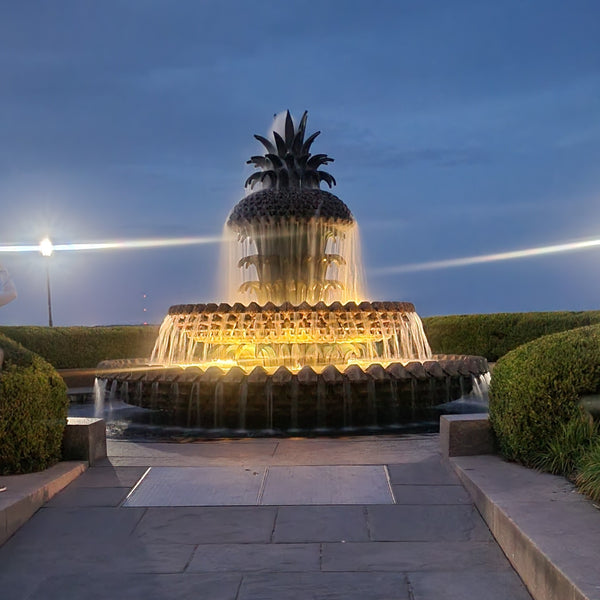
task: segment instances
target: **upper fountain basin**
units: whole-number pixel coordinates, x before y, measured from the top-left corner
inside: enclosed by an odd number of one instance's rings
[[[288,302],[277,305],[271,302],[261,305],[253,301],[247,305],[240,303],[231,304],[227,303],[205,303],[172,305],[167,314],[174,315],[196,313],[257,313],[262,312],[266,313],[275,312],[279,313],[290,312],[317,312],[321,311],[334,312],[350,312],[354,311],[367,312],[387,311],[406,312],[415,312],[414,304],[409,302],[374,302],[364,301],[359,303],[351,302],[344,303],[334,302],[328,305],[324,302],[319,302],[313,305],[306,302],[296,305]]]

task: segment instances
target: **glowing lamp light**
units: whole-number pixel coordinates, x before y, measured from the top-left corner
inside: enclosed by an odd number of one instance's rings
[[[53,253],[54,247],[52,243],[49,238],[45,238],[40,242],[39,246],[39,250],[42,255],[46,257],[50,257]]]
[[[49,267],[49,260],[46,263],[46,280],[47,292],[48,314],[48,323],[49,327],[53,327],[52,309],[51,302],[50,272]],[[43,257],[50,257],[53,253],[54,247],[52,243],[49,238],[45,238],[40,242],[39,246],[39,250]]]

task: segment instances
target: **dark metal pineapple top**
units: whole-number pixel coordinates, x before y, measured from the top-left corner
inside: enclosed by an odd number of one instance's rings
[[[325,181],[329,186],[336,185],[336,181],[329,173],[319,170],[320,166],[335,160],[324,154],[311,155],[310,148],[320,131],[314,133],[304,140],[307,117],[305,110],[297,130],[294,125],[289,110],[286,112],[284,138],[277,132],[273,130],[274,143],[258,134],[254,136],[267,150],[264,156],[253,156],[246,162],[261,170],[251,175],[244,184],[252,189],[257,182],[263,183],[263,188],[274,189],[300,188],[319,189],[321,181]]]
[[[259,191],[249,194],[234,207],[227,222],[231,225],[241,225],[245,222],[267,219],[293,218],[304,220],[319,218],[349,224],[354,221],[353,215],[343,201],[333,194],[320,189],[320,184],[323,180],[330,188],[336,184],[334,177],[319,168],[335,160],[324,154],[310,154],[310,147],[321,131],[315,132],[305,140],[307,110],[303,115],[296,129],[289,111],[286,111],[284,134],[273,131],[274,142],[259,135],[254,136],[267,149],[263,156],[252,156],[247,162],[259,170],[251,175],[245,182],[245,187],[251,190],[258,184],[262,187]]]

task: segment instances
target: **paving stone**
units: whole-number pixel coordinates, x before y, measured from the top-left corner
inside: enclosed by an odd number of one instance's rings
[[[428,505],[432,504],[436,505],[459,504],[472,504],[472,499],[462,485],[392,485],[392,489],[396,504],[423,504]]]
[[[49,540],[40,540],[36,546],[21,544],[17,536],[14,543],[8,543],[5,550],[0,548],[1,573],[19,573],[21,577],[48,577],[53,575],[83,572],[121,572],[168,573],[183,572],[193,553],[196,546],[192,544],[149,544],[133,539],[122,540],[111,543],[92,543],[88,540],[83,540],[76,544],[63,544],[61,539]],[[31,565],[36,565],[33,571]]]
[[[45,539],[52,540],[65,546],[69,545],[115,543],[126,540],[139,522],[145,509],[127,509],[108,507],[93,507],[77,508],[65,507],[47,508],[43,507],[2,547],[2,550],[14,543],[35,546]]]
[[[40,584],[38,588],[28,599],[29,600],[186,600],[192,598],[209,598],[213,600],[235,600],[240,581],[240,575],[212,574],[184,574],[152,575],[131,573],[125,574],[105,574],[83,573],[76,575],[50,577]]]
[[[165,506],[209,506],[256,505],[265,475],[265,467],[152,467],[124,503],[126,507]]]
[[[201,466],[206,464],[206,460],[200,458],[186,457],[181,457],[174,455],[166,455],[163,457],[157,456],[153,457],[133,456],[120,456],[110,457],[106,464],[107,466],[118,467],[143,467],[144,472],[149,467],[169,466],[173,467],[194,466]]]
[[[369,537],[367,526],[366,509],[361,506],[282,506],[278,510],[273,537],[273,542],[307,542],[368,541]]]
[[[202,572],[225,571],[241,572],[246,571],[262,571],[275,572],[279,571],[292,572],[319,571],[320,565],[320,544],[210,544],[208,545],[199,545],[196,550],[186,572]]]
[[[142,464],[161,466],[218,466],[263,465],[269,463],[278,445],[278,440],[260,439],[233,439],[231,440],[214,440],[180,444],[147,442],[139,443],[124,441],[108,441],[109,462],[102,464],[127,465],[136,466]]]
[[[347,571],[351,572],[368,571],[416,571],[427,570],[460,572],[479,566],[492,570],[509,568],[509,562],[495,542],[381,542],[359,543],[325,543],[322,547],[322,571]]]
[[[475,508],[469,505],[422,506],[416,505],[394,505],[388,506],[367,506],[368,521],[371,537],[375,541],[486,541],[492,539],[488,528]]]
[[[35,573],[30,577],[25,577],[22,572],[4,572],[0,567],[0,588],[2,591],[2,600],[26,600],[31,597],[31,593],[37,588],[41,580],[37,577]]]
[[[195,549],[195,545],[171,544],[150,544],[120,539],[112,543],[104,542],[91,542],[86,537],[64,544],[64,538],[40,538],[35,545],[22,543],[18,533],[0,549],[0,597],[4,600],[14,600],[27,598],[39,587],[38,596],[44,598],[40,586],[45,580],[56,576],[77,577],[83,574],[94,574],[103,573],[111,576],[120,572],[151,573],[149,574],[183,572]]]
[[[454,472],[453,472],[437,457],[429,457],[428,459],[418,462],[412,462],[401,464],[388,464],[388,468],[391,484],[428,485],[460,485],[460,481]]]
[[[92,468],[37,514],[0,549],[0,597],[4,600],[92,600],[209,598],[219,600],[320,599],[367,600],[451,600],[471,598],[525,600],[529,597],[479,516],[457,486],[457,480],[439,459],[437,435],[381,438],[217,441],[183,444],[108,442],[117,455]],[[380,471],[387,463],[396,495],[405,505],[247,506],[140,508],[86,506],[86,502],[109,502],[135,484],[148,464],[196,467],[306,467],[310,466],[364,467]],[[522,510],[536,510],[532,495],[518,490],[526,481],[513,476],[512,491],[531,503]],[[313,477],[316,489],[329,486],[328,477]],[[579,571],[593,571],[595,562],[583,562]],[[566,545],[576,550],[578,539],[574,534]],[[535,478],[534,489],[544,490],[543,483]],[[566,492],[554,498],[570,497]]]
[[[420,462],[432,457],[439,458],[438,435],[407,435],[377,437],[373,436],[356,437],[351,439],[286,439],[278,440],[256,439],[248,440],[206,441],[184,444],[162,443],[139,443],[120,441],[108,441],[108,459],[99,464],[106,466],[214,466],[301,465],[375,465]]]
[[[384,468],[380,465],[362,465],[358,466],[273,466],[268,469],[264,491],[260,503],[266,505],[298,505],[317,504],[321,505],[368,504],[392,504],[393,500]]]
[[[90,468],[72,483],[68,488],[79,487],[123,487],[130,488],[134,486],[144,474],[147,469],[146,467],[131,467],[95,466]]]
[[[269,543],[272,533],[277,509],[272,507],[192,507],[188,508],[148,508],[134,533],[137,538],[148,543],[178,543],[189,544],[224,543]],[[126,511],[140,509],[121,509]]]
[[[328,600],[409,600],[408,592],[404,575],[392,573],[269,573],[267,574],[252,574],[244,575],[237,600],[306,600],[310,598]]]
[[[474,567],[472,570],[462,571],[459,577],[450,571],[440,572],[425,572],[409,573],[408,577],[412,589],[414,600],[463,600],[467,599],[504,600],[531,600],[531,597],[516,573],[511,569],[499,571],[491,571]]]
[[[84,487],[72,487],[70,486],[58,494],[45,505],[47,507],[82,507],[119,506],[128,494],[128,488],[119,487],[115,488],[108,487],[102,488],[92,487],[88,488]]]
[[[438,455],[438,435],[429,436],[412,436],[357,437],[350,439],[285,439],[281,440],[271,460],[272,465],[372,465],[409,462],[417,462],[425,459],[433,454]]]

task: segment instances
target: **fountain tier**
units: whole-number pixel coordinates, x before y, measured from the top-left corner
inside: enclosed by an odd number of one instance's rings
[[[307,364],[320,371],[326,365],[346,365],[354,363],[390,362],[402,360],[427,359],[431,354],[422,326],[412,304],[390,302],[334,303],[329,306],[322,302],[312,306],[306,303],[296,306],[289,303],[278,306],[270,303],[260,306],[254,302],[249,305],[205,304],[172,306],[163,322],[151,361],[160,364],[227,364],[248,367],[261,366],[271,370],[281,365],[296,371]]]

